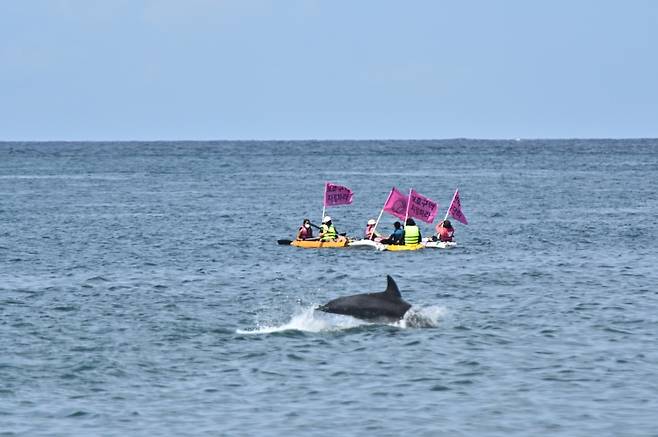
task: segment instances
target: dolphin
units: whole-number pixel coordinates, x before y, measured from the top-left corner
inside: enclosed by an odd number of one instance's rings
[[[325,312],[346,315],[367,320],[376,320],[395,321],[400,320],[411,306],[411,305],[403,300],[399,290],[395,282],[391,276],[387,274],[387,289],[383,292],[359,294],[340,297],[320,306],[315,309]]]

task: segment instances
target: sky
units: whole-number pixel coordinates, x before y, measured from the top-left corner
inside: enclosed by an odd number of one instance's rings
[[[478,0],[467,1],[305,0],[0,0],[0,141],[59,140],[439,139],[448,138],[621,138],[658,137],[658,2],[651,0],[580,0],[576,1]]]

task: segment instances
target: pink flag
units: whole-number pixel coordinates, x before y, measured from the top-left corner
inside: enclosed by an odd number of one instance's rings
[[[344,205],[351,204],[353,199],[353,192],[347,187],[326,182],[325,186],[324,201],[324,207],[329,206]]]
[[[405,219],[406,209],[407,209],[408,197],[400,192],[394,187],[393,187],[384,206],[383,210],[403,220]]]
[[[411,189],[410,193],[409,216],[416,218],[428,223],[432,223],[438,211],[438,203],[422,195]]]
[[[464,224],[468,224],[467,220],[461,209],[461,204],[459,195],[458,190],[456,190],[452,200],[448,209],[447,215],[451,216],[460,222]]]

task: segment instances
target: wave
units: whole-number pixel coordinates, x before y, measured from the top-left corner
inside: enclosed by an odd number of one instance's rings
[[[384,324],[402,329],[415,328],[430,328],[437,327],[448,312],[446,308],[441,306],[413,307],[405,314],[404,318],[396,322],[386,323],[371,322],[348,316],[326,313],[315,311],[315,306],[310,306],[302,309],[291,317],[289,321],[280,325],[259,325],[253,329],[237,329],[236,334],[266,334],[289,331],[296,331],[316,333],[346,330],[364,326]]]

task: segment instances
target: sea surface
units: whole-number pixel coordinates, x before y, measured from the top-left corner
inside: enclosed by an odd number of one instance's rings
[[[658,140],[526,140],[492,141],[459,139],[434,141],[0,143],[0,436],[179,436],[183,435],[362,436],[658,436]],[[439,202],[442,217],[456,187],[470,224],[455,223],[458,248],[395,253],[344,249],[309,250],[276,244],[278,239],[292,238],[304,217],[320,223],[324,181],[345,185],[355,191],[353,205],[328,208],[338,231],[360,236],[368,219],[377,217],[391,187],[415,190]],[[384,290],[388,273],[396,280],[405,299],[414,307],[400,323],[371,324],[348,317],[314,312],[313,307],[341,295]],[[388,234],[395,218],[384,213],[379,229]],[[422,223],[421,232],[430,236],[433,227]]]

